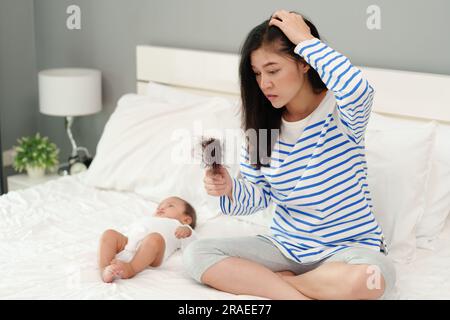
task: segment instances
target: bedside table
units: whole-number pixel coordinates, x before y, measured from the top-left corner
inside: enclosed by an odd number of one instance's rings
[[[34,186],[40,184],[59,178],[60,176],[56,174],[46,174],[44,177],[40,178],[29,178],[27,174],[18,174],[16,175],[8,176],[7,179],[8,192],[23,189]]]

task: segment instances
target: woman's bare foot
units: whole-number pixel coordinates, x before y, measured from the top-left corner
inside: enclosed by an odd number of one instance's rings
[[[122,271],[117,265],[113,264],[111,264],[103,269],[101,276],[102,276],[102,280],[106,283],[110,283],[114,281],[114,280],[122,277]]]
[[[125,279],[131,278],[135,276],[137,274],[136,273],[130,263],[128,263],[118,260],[114,260],[114,264],[113,265],[116,271],[120,274],[120,278]]]

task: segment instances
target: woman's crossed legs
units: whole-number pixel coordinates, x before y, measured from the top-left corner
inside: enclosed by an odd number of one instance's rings
[[[373,250],[361,248],[351,248],[345,249],[326,259],[315,263],[301,264],[286,258],[269,240],[256,236],[238,238],[198,240],[190,245],[184,252],[185,267],[194,279],[222,291],[238,294],[254,295],[274,299],[376,299],[384,296],[386,292],[392,288],[395,282],[395,271],[390,261],[383,254]]]

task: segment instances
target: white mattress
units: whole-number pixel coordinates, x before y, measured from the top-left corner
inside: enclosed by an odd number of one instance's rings
[[[238,296],[218,291],[195,282],[184,272],[180,252],[175,253],[163,266],[157,269],[149,268],[132,279],[126,280],[119,280],[112,284],[106,284],[101,281],[97,264],[97,251],[99,238],[102,232],[109,228],[120,230],[139,217],[152,212],[157,204],[145,200],[133,193],[100,190],[86,186],[83,182],[84,173],[77,176],[63,177],[29,189],[12,192],[0,198],[0,269],[2,273],[0,284],[0,299],[237,299],[258,298],[250,296]],[[419,250],[417,260],[411,265],[397,265],[398,277],[398,299],[450,299],[450,223],[436,244],[437,252]],[[199,225],[197,231],[200,237],[231,236],[251,235],[264,232],[266,228],[228,217],[218,216]]]

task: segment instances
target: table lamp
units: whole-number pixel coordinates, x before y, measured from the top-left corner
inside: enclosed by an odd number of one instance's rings
[[[66,68],[62,69],[51,69],[40,71],[38,76],[39,88],[39,100],[40,112],[47,115],[65,117],[65,127],[72,147],[72,151],[67,164],[63,164],[57,172],[62,175],[73,174],[87,169],[92,159],[87,148],[77,146],[71,130],[74,121],[74,117],[94,114],[100,111],[102,107],[101,92],[101,74],[100,70],[73,68]],[[85,153],[84,159],[79,155],[79,150]]]

